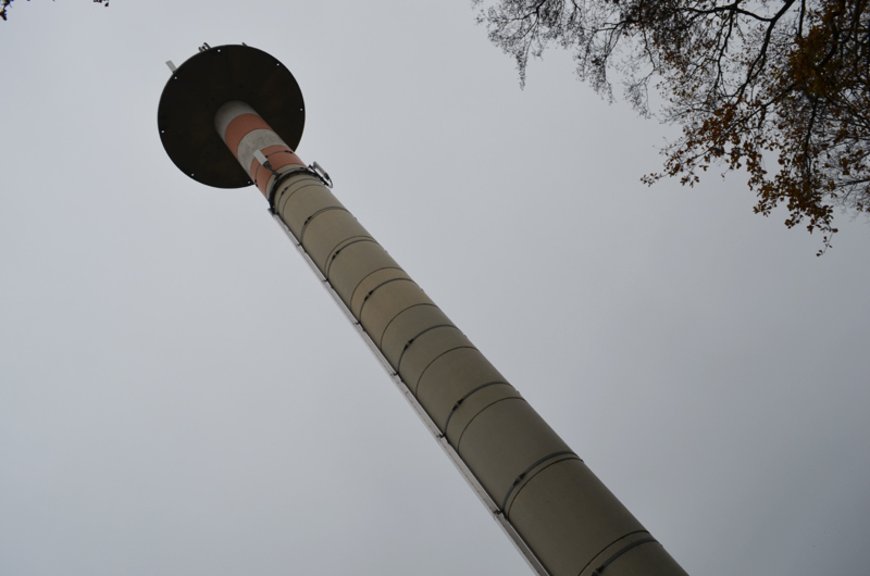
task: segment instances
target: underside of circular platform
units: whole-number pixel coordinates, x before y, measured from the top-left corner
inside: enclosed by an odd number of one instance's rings
[[[214,187],[235,188],[247,186],[253,183],[226,146],[214,127],[215,112],[227,101],[238,100],[250,105],[292,149],[296,150],[303,131],[305,112],[301,90],[289,70],[268,53],[243,45],[225,45],[205,49],[179,66],[167,83],[161,97],[158,112],[158,127],[164,148],[178,168],[195,180]]]

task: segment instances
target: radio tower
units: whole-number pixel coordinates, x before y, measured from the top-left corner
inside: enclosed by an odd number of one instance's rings
[[[233,188],[255,184],[268,201],[270,210],[389,372],[439,442],[497,520],[539,574],[557,576],[686,576],[685,572],[520,395],[331,193],[331,179],[316,163],[307,167],[295,152],[304,126],[304,106],[300,88],[291,73],[271,55],[246,45],[211,47],[206,44],[180,67],[174,68],[159,103],[158,124],[164,148],[178,168],[195,180],[214,187]]]

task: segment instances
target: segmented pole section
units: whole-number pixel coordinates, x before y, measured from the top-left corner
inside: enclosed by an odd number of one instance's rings
[[[321,177],[309,168],[249,104],[233,100],[218,108],[214,127],[252,181],[266,197],[272,209],[409,392],[474,483],[540,573],[556,576],[684,576],[685,572],[492,365],[380,245],[332,193]]]

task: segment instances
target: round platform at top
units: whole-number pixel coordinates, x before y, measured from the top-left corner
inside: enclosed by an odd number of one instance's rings
[[[158,127],[164,148],[178,168],[193,179],[211,186],[223,188],[236,188],[251,185],[251,180],[224,143],[215,127],[215,113],[227,101],[239,100],[251,106],[294,151],[301,138],[304,125],[304,104],[301,90],[289,70],[268,53],[243,45],[225,45],[205,49],[189,59],[175,70],[163,90],[158,109]]]

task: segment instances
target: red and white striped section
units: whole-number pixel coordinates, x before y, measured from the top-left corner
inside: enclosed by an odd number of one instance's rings
[[[267,198],[275,177],[294,168],[304,166],[303,162],[285,142],[280,138],[254,109],[241,101],[232,101],[223,105],[215,114],[215,127],[227,146],[256,185]]]

